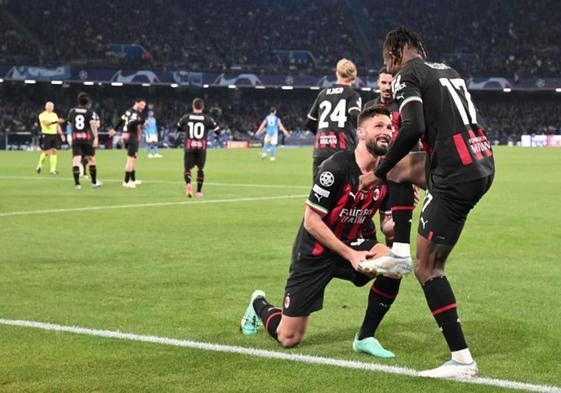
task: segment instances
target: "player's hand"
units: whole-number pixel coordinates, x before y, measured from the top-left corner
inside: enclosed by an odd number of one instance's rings
[[[98,137],[94,138],[93,143],[93,147],[96,148],[98,147],[98,138],[96,138]]]
[[[374,186],[381,184],[383,180],[375,176],[373,172],[369,172],[369,173],[360,176],[359,181],[359,191],[361,190],[368,189]]]
[[[116,133],[115,129],[110,129],[108,132],[109,137],[113,137]]]
[[[64,142],[65,142],[65,135],[64,134],[60,134],[61,141]]]
[[[59,118],[57,121],[58,124],[63,124],[66,120],[62,118]]]
[[[348,252],[347,258],[353,267],[353,268],[359,272],[363,273],[363,272],[360,266],[361,262],[365,260],[373,258],[376,254],[370,251],[358,251],[351,249],[350,248],[349,254]]]

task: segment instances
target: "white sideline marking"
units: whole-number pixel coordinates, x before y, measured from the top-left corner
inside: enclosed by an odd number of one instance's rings
[[[18,216],[25,215],[33,215],[59,213],[76,212],[91,211],[117,209],[144,207],[156,207],[180,205],[201,204],[208,204],[231,203],[242,202],[261,201],[280,200],[296,198],[304,198],[308,195],[287,195],[283,196],[250,197],[245,198],[208,200],[177,201],[171,202],[162,202],[116,205],[94,206],[74,208],[47,209],[43,210],[16,211],[0,213],[0,217]]]
[[[12,320],[0,318],[0,324],[4,325],[33,328],[45,330],[124,340],[143,342],[180,347],[218,352],[240,354],[263,358],[332,366],[408,376],[417,376],[418,371],[413,369],[380,364],[345,360],[314,356],[272,351],[238,346],[234,346],[154,336],[148,336],[116,331],[93,329],[75,326],[65,326],[56,324],[22,320]],[[535,392],[550,393],[561,393],[561,387],[531,384],[513,381],[481,377],[449,381],[458,382]]]
[[[301,189],[310,189],[310,186],[294,185],[266,184],[238,183],[226,183],[204,182],[205,186],[230,187],[264,188]],[[27,176],[0,176],[0,180],[29,180],[64,181],[73,185],[71,176],[67,178],[63,177]],[[183,185],[184,181],[156,180],[143,180],[143,184],[166,184]],[[121,183],[122,179],[99,179],[103,182],[114,183]],[[87,184],[90,180],[81,180]]]

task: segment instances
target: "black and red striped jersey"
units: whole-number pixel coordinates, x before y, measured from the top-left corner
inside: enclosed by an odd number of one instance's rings
[[[308,114],[308,118],[318,122],[313,157],[316,158],[323,158],[331,156],[334,152],[345,150],[354,150],[357,143],[356,126],[355,122],[361,110],[362,103],[360,95],[350,86],[336,84],[331,87],[320,91]],[[351,121],[351,115],[354,110],[356,112],[354,117],[355,121]]]
[[[91,129],[90,121],[94,120],[98,120],[97,114],[87,107],[78,106],[71,109],[68,114],[67,119],[71,127],[72,137],[72,141],[84,140],[88,141],[93,140],[93,135]]]
[[[420,58],[416,58],[406,63],[392,81],[392,94],[399,107],[400,114],[407,104],[413,102],[421,102],[423,106],[425,130],[422,140],[425,149],[429,154],[428,168],[431,183],[452,184],[471,181],[489,176],[494,172],[494,162],[492,150],[484,129],[484,121],[473,103],[465,82],[453,68],[441,63],[432,63]]]
[[[185,150],[206,150],[209,131],[218,131],[219,128],[214,119],[207,115],[202,113],[189,113],[181,117],[177,125],[178,131],[185,132],[186,134],[184,146]]]
[[[356,161],[354,151],[341,151],[333,155],[321,165],[314,180],[314,184],[306,202],[307,206],[319,214],[330,229],[342,242],[350,243],[364,236],[363,231],[372,231],[372,217],[379,210],[384,210],[387,197],[387,188],[386,184],[365,190],[359,191],[359,178],[362,173]],[[333,252],[320,243],[301,224],[294,246],[294,255],[305,258],[323,256]]]

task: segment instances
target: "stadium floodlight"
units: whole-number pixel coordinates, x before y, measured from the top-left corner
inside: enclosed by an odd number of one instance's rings
[[[292,86],[281,86],[281,89],[284,90],[292,90],[295,88]]]
[[[27,84],[35,84],[36,82],[36,80],[24,80],[24,83]]]
[[[90,81],[84,81],[83,84],[87,86],[93,86],[94,84],[94,82]]]
[[[505,87],[504,89],[503,87],[503,92],[508,93],[509,93],[513,90],[511,88]]]
[[[3,83],[4,81],[1,77],[0,79],[0,83]]]
[[[145,87],[149,87],[152,85],[149,83],[142,83],[142,86]]]
[[[236,89],[236,85],[228,85],[228,88],[232,89]]]
[[[208,84],[204,84],[203,87],[203,88],[207,89],[205,88],[209,88],[209,85]]]
[[[112,81],[111,86],[118,87],[123,86],[123,83],[121,82],[113,82]]]
[[[363,87],[362,86],[361,91],[371,91],[371,88],[367,87]]]
[[[560,93],[561,93],[561,88],[557,88],[556,87],[555,92]]]
[[[53,85],[62,85],[63,83],[63,81],[57,80],[52,80],[51,83]]]
[[[255,89],[266,89],[266,86],[260,85],[255,85]]]
[[[318,86],[310,86],[310,90],[320,90],[320,87]]]
[[[177,83],[173,83],[169,85],[173,88],[177,88],[178,86],[178,84]]]

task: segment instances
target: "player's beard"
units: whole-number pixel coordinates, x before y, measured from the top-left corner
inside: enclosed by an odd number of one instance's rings
[[[391,139],[381,136],[379,136],[373,140],[367,141],[366,146],[369,153],[375,156],[384,156],[387,152],[391,144]],[[388,143],[386,144],[382,142]]]

